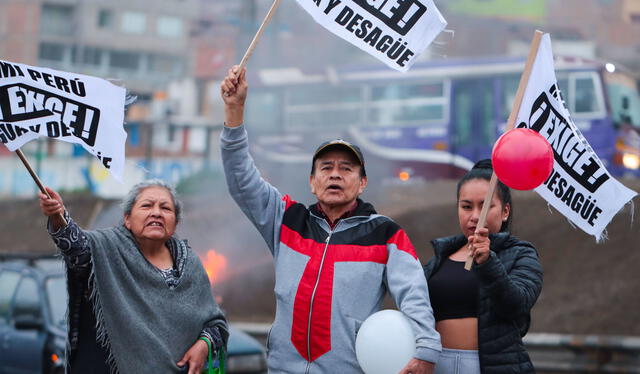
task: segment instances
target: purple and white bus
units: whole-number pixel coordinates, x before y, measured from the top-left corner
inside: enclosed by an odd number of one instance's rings
[[[308,176],[312,151],[323,140],[340,137],[358,144],[367,158],[367,172],[382,183],[406,183],[443,178],[456,178],[468,170],[476,160],[489,157],[495,140],[504,132],[524,64],[524,59],[510,58],[477,60],[447,60],[414,65],[408,73],[399,73],[385,67],[328,69],[321,72],[304,72],[296,68],[252,71],[247,117],[254,156],[266,176],[289,182],[293,173],[296,184]],[[556,61],[557,78],[573,120],[610,171],[617,176],[640,176],[640,101],[635,79],[613,65],[572,58],[563,58]]]

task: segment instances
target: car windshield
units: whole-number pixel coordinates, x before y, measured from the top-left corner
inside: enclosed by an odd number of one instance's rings
[[[65,284],[65,280],[63,276],[54,276],[48,278],[46,282],[47,300],[51,314],[52,320],[54,324],[61,327],[65,327],[65,317],[67,305],[67,300],[68,296]]]

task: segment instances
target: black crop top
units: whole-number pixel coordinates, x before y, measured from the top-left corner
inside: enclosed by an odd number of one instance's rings
[[[475,274],[471,271],[464,270],[464,262],[454,261],[447,258],[436,272],[432,274],[428,282],[429,291],[431,304],[434,311],[434,316],[436,321],[472,317],[477,317],[478,301],[478,283]]]

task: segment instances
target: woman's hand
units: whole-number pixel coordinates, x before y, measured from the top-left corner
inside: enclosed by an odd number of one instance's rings
[[[474,235],[469,237],[468,239],[471,250],[471,255],[474,259],[477,264],[481,264],[487,261],[489,257],[490,253],[490,249],[489,230],[486,228],[480,228],[476,230]]]
[[[414,358],[412,358],[409,362],[398,374],[430,374],[434,373],[434,369],[435,365],[433,363]]]
[[[177,364],[177,366],[182,367],[188,364],[189,368],[188,374],[197,374],[201,373],[208,355],[208,346],[206,342],[200,339],[199,338],[193,346],[186,352],[182,358]]]
[[[51,197],[50,199],[46,194],[40,193],[39,196],[40,200],[39,202],[42,213],[49,218],[52,225],[52,228],[55,232],[66,225],[66,223],[63,218],[65,210],[64,204],[62,199],[59,194],[49,187],[45,187],[45,188]]]

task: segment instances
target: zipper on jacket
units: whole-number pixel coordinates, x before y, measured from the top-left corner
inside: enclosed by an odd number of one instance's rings
[[[315,296],[320,279],[326,255],[328,248],[329,242],[333,233],[337,227],[340,223],[339,221],[335,228],[329,231],[329,235],[327,237],[325,241],[325,245],[319,269],[317,277],[312,293],[310,301],[310,309],[308,318],[307,339],[307,366],[304,374],[309,374],[310,370],[311,361],[311,349],[310,345],[311,323],[311,318],[313,310],[313,305]]]

